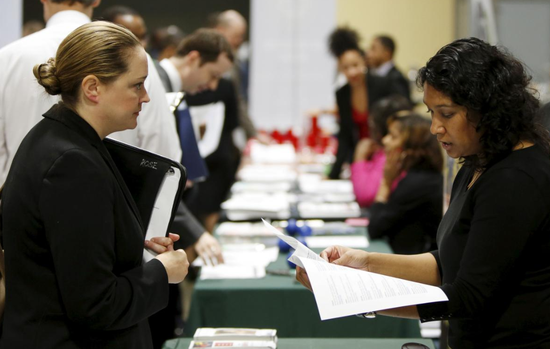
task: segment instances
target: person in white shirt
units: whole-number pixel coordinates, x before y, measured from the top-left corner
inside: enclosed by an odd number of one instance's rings
[[[0,186],[4,182],[16,151],[23,138],[34,125],[42,119],[41,115],[60,99],[47,95],[36,83],[32,70],[34,65],[55,56],[58,46],[65,37],[76,28],[89,22],[94,8],[98,6],[101,0],[78,0],[74,1],[58,0],[41,0],[44,8],[44,18],[47,24],[45,29],[18,40],[0,49],[0,66],[3,70],[0,76]],[[151,59],[148,56],[149,78],[144,82],[152,101],[144,107],[136,129],[112,134],[114,138],[176,160],[180,159],[181,151],[173,117],[166,102],[162,84]]]

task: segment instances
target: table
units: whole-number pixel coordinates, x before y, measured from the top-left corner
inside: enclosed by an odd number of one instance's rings
[[[277,329],[279,337],[286,338],[348,337],[353,338],[420,338],[419,321],[379,316],[375,319],[352,317],[321,321],[313,294],[296,281],[294,277],[288,276],[267,275],[264,279],[234,280],[197,280],[193,292],[189,316],[185,329],[185,335],[191,337],[198,327],[234,327],[273,328]],[[383,240],[370,241],[368,251],[391,253],[389,245]],[[266,270],[288,270],[285,254],[280,254],[276,262],[270,264]]]
[[[278,349],[332,349],[336,348],[357,349],[400,349],[402,345],[408,342],[414,342],[423,344],[432,349],[436,348],[431,340],[414,338],[388,339],[348,339],[344,338],[340,339],[328,338],[279,338],[277,345]],[[177,338],[179,339],[169,340],[164,344],[163,349],[187,349],[191,341],[191,338]]]

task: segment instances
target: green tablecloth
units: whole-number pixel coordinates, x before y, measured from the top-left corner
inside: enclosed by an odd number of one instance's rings
[[[414,342],[423,344],[432,349],[436,348],[431,340],[421,339],[408,339],[404,338],[398,339],[351,339],[317,338],[313,339],[307,338],[283,338],[278,340],[277,345],[278,349],[332,349],[336,348],[355,349],[400,349],[402,345],[408,342]],[[189,338],[185,339],[180,339],[169,340],[164,344],[163,349],[187,349],[191,341]]]
[[[355,338],[420,338],[419,321],[378,316],[375,320],[352,317],[321,321],[314,298],[311,292],[295,281],[294,277],[286,276],[267,275],[264,279],[236,280],[197,280],[192,297],[191,307],[184,335],[191,337],[198,327],[236,327],[269,328],[277,329],[279,337],[288,338],[346,337]],[[367,250],[371,251],[391,253],[389,245],[383,241],[371,241]],[[267,270],[276,270],[287,269],[286,254],[280,254],[278,260],[268,266]]]

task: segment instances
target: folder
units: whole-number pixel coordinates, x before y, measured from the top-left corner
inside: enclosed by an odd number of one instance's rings
[[[130,191],[138,209],[144,226],[146,230],[146,239],[167,235],[169,225],[173,219],[184,189],[187,177],[185,168],[179,163],[170,159],[134,146],[113,139],[105,138],[104,143]],[[144,249],[144,259],[146,262],[155,257],[153,252]]]

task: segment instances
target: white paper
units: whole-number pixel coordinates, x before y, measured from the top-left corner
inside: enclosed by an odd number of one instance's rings
[[[311,248],[325,248],[331,246],[337,245],[354,248],[366,248],[370,245],[366,236],[348,235],[345,236],[339,235],[337,236],[309,236],[305,238],[307,245]]]
[[[201,269],[200,278],[201,280],[214,279],[253,279],[262,278],[266,275],[265,271],[265,267],[258,265],[230,265],[222,264],[215,266],[203,266]]]
[[[299,257],[307,272],[314,294],[320,315],[322,320],[344,317],[351,315],[405,306],[449,300],[440,288],[432,286],[377,274],[309,259],[303,257]]]
[[[251,265],[265,267],[276,260],[279,252],[277,247],[265,248],[265,245],[261,244],[246,244],[230,245],[224,244],[222,253],[225,265],[234,266],[247,266]],[[204,262],[201,258],[197,258],[192,264],[194,266],[204,266]],[[262,246],[262,249],[246,249],[249,247],[258,246]]]
[[[276,235],[282,240],[291,246],[296,251],[287,259],[300,267],[304,268],[304,267],[301,261],[298,257],[302,257],[319,261],[329,264],[319,256],[293,237],[284,234],[267,222],[262,218],[263,223]]]
[[[170,220],[174,203],[174,198],[177,192],[181,176],[180,169],[172,167],[172,171],[167,172],[160,187],[153,209],[147,230],[146,236],[146,240],[149,240],[154,237],[164,237],[166,234]],[[156,254],[150,250],[144,249],[143,260],[147,262],[154,258]]]

